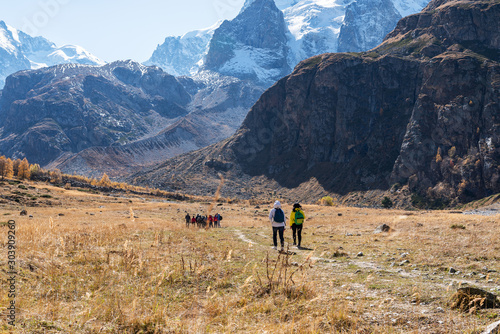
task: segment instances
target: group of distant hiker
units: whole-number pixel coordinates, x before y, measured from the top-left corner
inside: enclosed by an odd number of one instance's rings
[[[278,235],[281,243],[281,251],[284,251],[285,242],[284,241],[284,232],[287,227],[286,223],[287,219],[279,201],[275,201],[273,208],[270,212],[269,218],[272,225],[273,233],[273,249],[277,249],[278,245]],[[293,245],[300,249],[302,240],[302,231],[305,218],[304,211],[299,203],[295,203],[290,214],[290,226],[292,230],[293,240]],[[199,228],[220,228],[221,224],[222,216],[218,213],[206,216],[198,214],[192,216],[188,213],[186,213],[185,220],[186,227],[195,226]]]
[[[279,234],[281,246],[281,251],[285,250],[284,249],[284,230],[286,230],[286,217],[281,207],[281,203],[278,201],[276,201],[272,210],[270,211],[269,218],[271,222],[273,230],[273,249],[277,249],[277,238]],[[290,215],[290,226],[292,230],[293,240],[293,245],[300,249],[302,240],[302,231],[305,215],[300,204],[298,203],[294,203],[292,211]]]
[[[185,219],[186,227],[190,228],[190,223],[193,227],[196,226],[199,228],[206,228],[208,224],[208,228],[219,228],[221,227],[221,223],[220,223],[223,218],[219,213],[216,213],[216,214],[212,216],[212,215],[205,216],[198,214],[191,217],[189,213],[186,213]]]

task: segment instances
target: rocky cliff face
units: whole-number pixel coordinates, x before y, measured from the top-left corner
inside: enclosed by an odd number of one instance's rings
[[[304,60],[292,74],[279,81],[263,95],[251,110],[239,131],[228,140],[200,151],[177,157],[144,175],[135,175],[136,182],[173,189],[180,187],[196,193],[198,189],[215,191],[221,174],[226,180],[226,195],[254,196],[267,190],[277,189],[296,199],[314,199],[326,193],[344,194],[351,191],[384,190],[401,187],[430,200],[464,201],[500,192],[500,83],[499,32],[500,2],[478,1],[432,2],[424,12],[403,19],[382,45],[368,53],[352,54],[329,54]]]
[[[390,179],[394,181],[401,180],[408,182],[411,189],[431,197],[453,197],[464,201],[500,191],[500,113],[499,98],[500,78],[499,74],[500,48],[499,38],[500,24],[497,18],[500,13],[500,3],[493,1],[437,1],[432,3],[420,14],[403,19],[380,47],[382,54],[395,47],[397,53],[430,58],[422,69],[424,82],[419,89],[419,97],[415,105],[401,149]]]

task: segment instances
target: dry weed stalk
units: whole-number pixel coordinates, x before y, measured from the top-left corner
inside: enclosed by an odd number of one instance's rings
[[[135,215],[133,210],[131,206],[129,209],[130,218],[132,222],[135,222]]]
[[[306,266],[310,261],[312,255],[308,256],[305,261],[294,270],[289,269],[291,268],[290,262],[291,254],[287,249],[287,251],[278,253],[278,258],[274,262],[270,258],[268,252],[264,261],[266,268],[266,276],[264,280],[262,279],[260,274],[257,271],[244,282],[246,286],[254,275],[257,279],[256,294],[258,296],[271,295],[283,295],[291,299],[296,299],[301,297],[307,299],[313,298],[315,294],[312,289],[309,288],[308,282],[304,282],[297,287],[294,277],[300,270],[304,276]]]
[[[208,207],[206,213],[207,217],[210,215],[216,204],[220,198],[220,193],[225,181],[224,177],[221,175],[223,174],[219,174],[220,182],[217,189],[215,193],[212,201]]]

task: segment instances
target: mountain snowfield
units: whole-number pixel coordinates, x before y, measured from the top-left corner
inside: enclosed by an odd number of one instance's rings
[[[289,30],[290,36],[288,44],[291,52],[289,58],[290,67],[294,68],[297,63],[307,58],[320,54],[328,52],[337,52],[338,38],[345,14],[345,7],[340,0],[336,1],[318,0],[303,0],[295,4],[284,9],[285,20]]]
[[[211,27],[205,29],[195,30],[187,33],[182,36],[174,37],[171,36],[167,37],[162,45],[158,45],[150,59],[144,63],[146,66],[157,65],[172,75],[178,76],[185,75],[192,75],[196,74],[203,64],[203,58],[208,51],[209,44],[214,32],[220,25],[223,21],[219,21]]]
[[[374,47],[383,40],[386,34],[392,30],[400,18],[418,12],[427,5],[429,0],[276,0],[273,4],[282,12],[287,29],[286,34],[288,51],[286,56],[290,72],[301,60],[323,53],[343,51],[361,51]],[[220,22],[208,29],[194,31],[181,37],[167,37],[162,45],[158,45],[153,55],[145,64],[150,65],[157,65],[173,75],[192,75],[203,68],[206,56],[210,50],[211,40],[216,32],[221,26]],[[239,50],[234,50],[233,57],[223,68],[226,75],[230,75],[228,69],[235,69],[237,73],[257,71],[258,81],[271,81],[281,69],[263,69],[259,64],[260,60],[266,62],[270,61],[266,53],[270,50],[263,50],[262,54],[258,55],[259,50],[243,44]],[[246,0],[238,16],[239,16],[262,0]],[[346,14],[349,10],[352,15],[346,20]],[[382,9],[384,15],[377,13]],[[384,17],[387,12],[390,17]]]
[[[81,47],[72,45],[66,45],[58,47],[53,43],[42,37],[33,37],[8,25],[4,21],[0,21],[0,87],[3,87],[7,76],[21,70],[37,69],[64,63],[74,63],[90,65],[104,65],[105,62],[91,54]]]

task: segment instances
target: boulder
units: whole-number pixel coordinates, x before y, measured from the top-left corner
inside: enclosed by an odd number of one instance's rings
[[[389,232],[391,228],[389,228],[391,227],[385,224],[383,224],[379,226],[375,229],[374,234],[382,233],[385,232]]]

